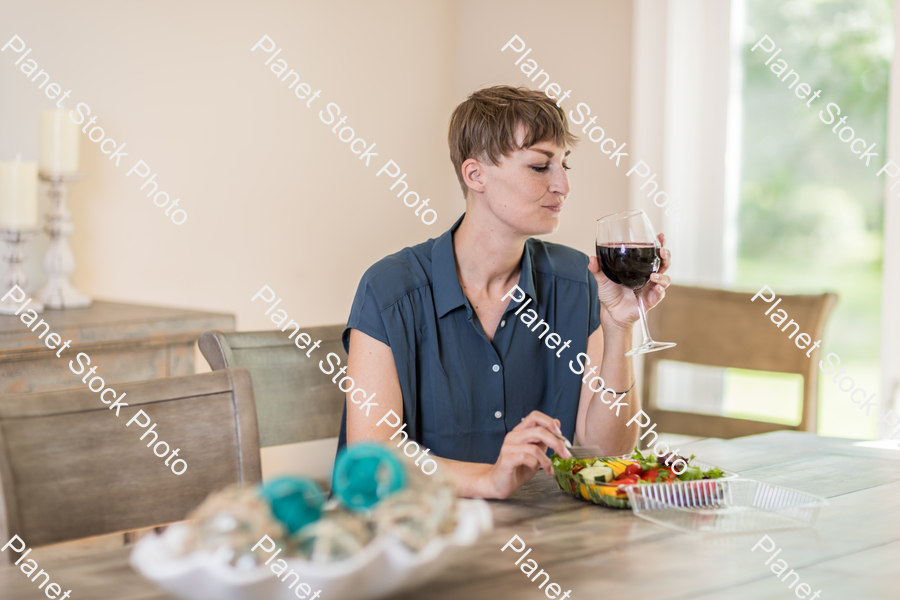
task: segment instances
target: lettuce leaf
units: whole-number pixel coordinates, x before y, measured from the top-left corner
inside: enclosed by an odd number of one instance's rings
[[[677,475],[678,479],[685,481],[698,480],[703,478],[703,473],[699,467],[693,466],[688,466],[682,474]]]
[[[703,477],[709,479],[715,479],[723,477],[725,473],[717,467],[714,468],[707,471],[703,472]]]

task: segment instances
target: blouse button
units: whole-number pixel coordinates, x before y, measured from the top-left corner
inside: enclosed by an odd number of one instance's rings
[[[500,370],[500,366],[498,364],[494,364],[496,365],[493,365],[492,369],[494,372],[498,372]]]
[[[500,325],[502,327],[504,327],[506,322],[505,320],[501,320]]]
[[[500,419],[502,416],[502,415],[501,411],[496,411],[494,414],[494,415],[496,419]]]

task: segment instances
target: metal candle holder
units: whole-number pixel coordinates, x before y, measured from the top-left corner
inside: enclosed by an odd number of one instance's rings
[[[48,278],[46,285],[35,295],[46,307],[53,309],[80,308],[89,307],[92,302],[91,298],[73,287],[68,278],[75,269],[75,259],[68,242],[68,236],[75,230],[71,220],[71,214],[66,207],[67,193],[66,183],[83,179],[86,175],[82,173],[56,175],[40,174],[40,179],[50,184],[50,194],[54,204],[46,218],[45,230],[51,238],[51,243],[45,255],[44,265]]]
[[[7,267],[3,285],[3,291],[4,295],[15,286],[25,289],[27,282],[27,275],[21,265],[25,258],[24,254],[21,249],[21,244],[38,232],[40,228],[1,228],[0,233],[0,239],[7,242],[3,260]],[[11,315],[15,314],[21,304],[12,300],[8,298],[0,302],[0,314]],[[32,301],[28,307],[39,313],[43,311],[44,307],[40,302]]]

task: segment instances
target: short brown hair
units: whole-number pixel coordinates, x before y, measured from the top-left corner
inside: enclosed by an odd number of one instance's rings
[[[541,142],[550,141],[560,146],[574,146],[578,138],[569,132],[565,112],[543,92],[521,87],[501,85],[474,91],[469,98],[457,106],[451,117],[448,137],[451,159],[464,194],[468,192],[461,170],[462,165],[468,158],[487,159],[493,164],[516,150],[527,148]],[[524,126],[525,135],[521,146],[517,145],[515,135],[518,125]]]

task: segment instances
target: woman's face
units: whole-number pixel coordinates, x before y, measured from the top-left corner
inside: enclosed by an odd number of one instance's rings
[[[559,226],[562,209],[570,189],[567,174],[567,157],[571,151],[552,142],[540,142],[530,147],[515,151],[495,165],[485,165],[485,189],[484,194],[489,210],[500,220],[522,235],[539,235],[555,232]]]

